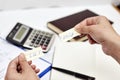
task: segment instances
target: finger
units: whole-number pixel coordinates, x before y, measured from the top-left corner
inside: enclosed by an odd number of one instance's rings
[[[91,17],[86,19],[86,26],[94,25],[99,24],[101,20],[100,21],[101,16],[94,16],[96,17]]]
[[[92,25],[96,25],[99,21],[98,17],[99,19],[98,15],[97,17],[91,17],[86,19],[79,23],[75,26],[75,30],[80,33],[84,33],[83,30],[85,29],[86,30],[87,29],[88,30],[87,27]],[[89,31],[87,31],[87,32],[88,32]]]
[[[87,35],[88,39],[90,44],[93,44],[98,43],[93,39],[92,39],[90,35]]]
[[[35,73],[39,73],[40,71],[40,69],[35,69]]]
[[[31,68],[26,59],[24,54],[22,52],[18,57],[19,63],[21,67],[22,71],[26,71],[30,69]]]
[[[36,66],[35,65],[31,65],[32,69],[35,70],[36,68]]]
[[[32,63],[31,59],[29,62],[28,60],[28,64],[31,65]]]
[[[36,72],[34,73],[37,73],[41,70],[37,68],[37,70],[35,65],[31,65],[32,69]]]
[[[7,72],[10,73],[8,72],[12,73],[10,72],[17,73],[17,66],[19,65],[18,58],[17,56],[16,58],[11,61],[8,66]]]
[[[95,26],[96,28],[96,25],[92,25],[90,26],[80,26],[79,29],[75,30],[78,32],[82,34],[89,34],[89,35],[93,33],[94,29]]]

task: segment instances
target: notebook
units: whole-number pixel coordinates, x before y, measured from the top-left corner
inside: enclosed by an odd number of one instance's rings
[[[70,15],[65,16],[55,20],[51,21],[50,20],[47,24],[47,27],[53,31],[58,34],[63,32],[71,28],[72,28],[77,24],[86,18],[96,16],[97,16],[99,15],[94,12],[90,10],[87,9]],[[70,40],[71,41],[86,41],[87,39],[88,38],[84,35],[80,35],[82,36],[78,36]],[[111,23],[113,22],[111,21],[110,21]]]
[[[71,43],[67,42],[69,43],[62,43],[58,45],[57,45],[53,58],[53,62],[52,67],[58,67],[64,69],[65,69],[79,73],[94,77],[95,77],[95,69],[94,71],[95,67],[95,51],[92,45],[78,42],[69,42]],[[50,80],[59,80],[57,79],[64,80],[75,80],[73,79],[78,80],[75,77],[65,74],[56,70],[52,69],[51,74]]]
[[[120,80],[120,75],[119,77],[120,71],[120,66],[115,59],[114,59],[110,56],[106,55],[103,51],[101,45],[92,45],[87,42],[68,42],[64,43],[61,43],[56,46],[55,52],[53,58],[53,62],[52,67],[56,67],[72,71],[80,73],[91,77],[95,77],[95,80]],[[66,74],[63,73],[54,69],[52,69],[51,72],[50,80],[81,80],[81,79],[73,77],[73,76]]]

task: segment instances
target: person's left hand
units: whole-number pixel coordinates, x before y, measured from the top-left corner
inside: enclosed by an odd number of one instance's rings
[[[27,59],[26,61],[24,54],[20,54],[19,56],[14,59],[9,63],[5,78],[5,80],[39,80],[38,76],[35,74],[37,73],[41,70],[39,70],[38,68],[37,70],[35,65],[32,65],[32,61],[28,61],[27,63]]]

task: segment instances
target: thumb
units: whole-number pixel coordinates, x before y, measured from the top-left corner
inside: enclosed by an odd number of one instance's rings
[[[22,52],[18,57],[19,63],[22,70],[23,71],[27,70],[29,66],[29,65],[26,59],[24,54]]]

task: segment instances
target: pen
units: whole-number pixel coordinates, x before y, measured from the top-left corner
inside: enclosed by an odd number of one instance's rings
[[[44,71],[39,74],[38,75],[39,78],[42,78],[45,74],[51,70],[51,64],[49,67],[44,70]]]
[[[95,80],[95,77],[90,77],[90,76],[79,73],[68,70],[56,67],[53,67],[51,68],[61,72],[68,74],[72,76],[76,76],[74,77],[79,78],[85,80]]]

